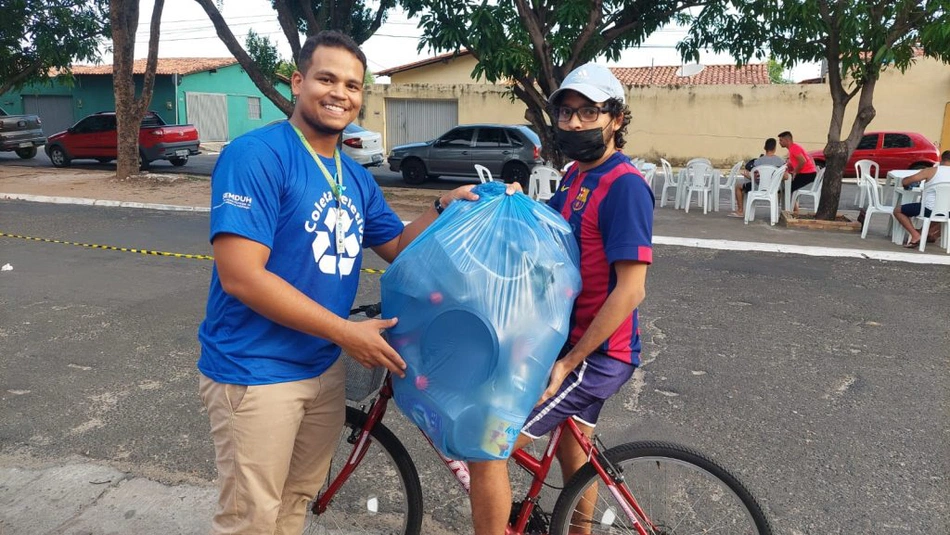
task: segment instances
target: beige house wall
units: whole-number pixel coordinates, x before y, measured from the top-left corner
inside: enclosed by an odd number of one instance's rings
[[[463,56],[449,59],[394,74],[390,78],[390,85],[409,84],[445,84],[449,85],[460,84],[469,84],[473,83],[472,73],[477,64],[475,58],[469,54]],[[481,83],[487,83],[482,78]]]
[[[826,141],[832,106],[828,86],[819,84],[783,84],[757,86],[717,85],[628,87],[627,99],[633,115],[624,152],[656,162],[661,156],[676,162],[703,155],[723,165],[760,154],[763,140],[788,129],[806,149],[822,149]],[[898,71],[886,71],[877,85],[874,100],[877,113],[868,130],[916,130],[939,145],[944,127],[944,112],[950,99],[950,67],[931,59],[922,59],[903,75]],[[366,89],[362,126],[383,133],[385,148],[385,98],[425,99],[449,99],[458,101],[458,124],[485,122],[524,123],[525,106],[519,101],[512,102],[503,86],[465,83],[441,84],[421,83],[438,72],[438,79],[448,79],[443,70],[437,70],[411,84],[372,85]],[[855,99],[845,119],[845,127],[850,129],[857,103]],[[471,72],[474,60],[459,71]]]

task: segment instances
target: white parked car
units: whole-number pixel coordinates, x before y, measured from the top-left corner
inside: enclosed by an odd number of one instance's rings
[[[382,137],[380,133],[367,130],[354,123],[350,123],[344,130],[342,137],[342,151],[358,163],[366,167],[377,166],[382,165],[384,158],[384,153],[382,145]]]

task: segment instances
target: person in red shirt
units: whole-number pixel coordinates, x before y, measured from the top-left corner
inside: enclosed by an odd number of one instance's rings
[[[786,177],[792,179],[791,191],[793,192],[813,182],[817,175],[817,171],[814,161],[808,154],[802,146],[794,142],[792,133],[788,131],[784,131],[778,135],[780,145],[788,150],[787,168]],[[798,212],[797,202],[792,210]]]

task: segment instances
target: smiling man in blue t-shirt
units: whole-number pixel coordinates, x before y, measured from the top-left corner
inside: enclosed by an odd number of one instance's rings
[[[382,366],[402,376],[405,363],[379,333],[397,323],[397,318],[352,323],[346,319],[355,298],[364,246],[390,262],[455,199],[477,199],[468,185],[442,195],[422,216],[405,227],[387,204],[371,174],[337,149],[341,131],[356,118],[361,106],[366,59],[354,41],[339,32],[323,32],[306,40],[291,81],[296,103],[290,120],[256,130],[235,140],[221,155],[212,175],[211,239],[215,258],[205,318],[199,329],[200,394],[209,414],[219,476],[220,495],[212,526],[212,533],[301,533],[307,504],[319,490],[344,421],[344,367],[339,357],[342,349],[366,367]]]

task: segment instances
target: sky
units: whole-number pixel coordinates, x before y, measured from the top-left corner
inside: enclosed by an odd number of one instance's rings
[[[230,53],[217,36],[212,24],[203,10],[194,0],[166,0],[162,18],[159,57],[230,57]],[[418,61],[438,54],[429,50],[417,51],[420,31],[402,10],[393,10],[387,22],[361,46],[367,57],[369,70],[374,72]],[[238,40],[243,44],[250,29],[278,44],[278,50],[284,59],[290,59],[291,54],[269,0],[223,0],[221,8],[222,14]],[[682,65],[681,59],[673,46],[686,35],[684,29],[667,26],[655,33],[637,49],[625,51],[618,62],[596,61],[609,66],[626,67]],[[149,23],[153,5],[151,0],[141,0],[140,23],[136,37],[135,58],[147,57]],[[820,73],[817,65],[811,64],[798,67],[786,73],[786,77],[795,81],[818,77]],[[708,52],[700,54],[700,64],[733,64],[734,60],[728,55]],[[102,60],[107,63],[111,62],[111,54],[105,53]],[[384,83],[388,81],[384,76],[376,81]]]

